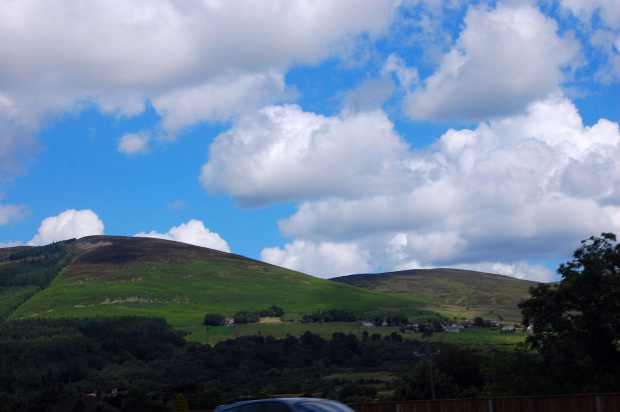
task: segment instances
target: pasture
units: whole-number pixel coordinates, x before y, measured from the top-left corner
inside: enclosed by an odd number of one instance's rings
[[[401,333],[397,327],[382,327],[362,328],[356,323],[339,322],[316,324],[306,324],[298,322],[269,322],[267,323],[244,324],[210,327],[207,333],[207,326],[201,325],[180,326],[175,329],[188,333],[185,337],[187,341],[213,345],[221,341],[242,336],[251,336],[255,335],[270,336],[280,339],[284,338],[288,335],[299,337],[307,331],[320,335],[325,339],[329,340],[334,333],[341,332],[347,334],[353,334],[361,338],[363,332],[367,331],[369,335],[378,334],[383,338],[390,336],[394,331],[402,335],[403,339],[424,341],[424,338],[421,333]],[[509,333],[502,333],[498,330],[486,330],[482,328],[465,328],[458,333],[448,332],[433,333],[429,342],[452,344],[477,347],[484,346],[492,347],[498,345],[510,347],[524,341],[527,334],[521,332]]]

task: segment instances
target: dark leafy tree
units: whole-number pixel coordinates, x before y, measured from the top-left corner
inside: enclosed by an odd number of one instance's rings
[[[174,411],[188,411],[189,407],[188,403],[186,399],[182,393],[178,393],[174,399],[173,401],[173,405]]]
[[[216,326],[220,325],[224,322],[225,318],[225,316],[220,314],[211,313],[207,313],[204,318],[203,323],[204,324],[208,326]]]
[[[316,313],[310,314],[304,314],[302,320],[306,323],[318,323],[341,322],[352,322],[356,321],[355,313],[341,309],[332,309],[328,311],[320,311]]]
[[[517,396],[540,395],[548,394],[553,392],[545,380],[540,357],[527,351],[520,350],[512,352],[498,351],[480,362],[480,372],[482,376],[483,387],[482,394],[489,396]],[[473,379],[477,380],[477,375]]]
[[[201,409],[213,410],[213,409],[224,401],[223,395],[219,389],[212,387],[206,387],[202,392],[198,394],[198,404]]]
[[[243,324],[244,323],[254,323],[259,322],[260,318],[259,314],[257,312],[249,310],[240,310],[242,311],[237,311],[234,316],[234,322]]]
[[[403,398],[409,400],[419,400],[432,399],[431,382],[431,377],[428,364],[428,360],[418,361],[400,375],[395,384],[396,392]],[[439,370],[434,360],[431,360],[433,369],[432,376],[436,398],[440,399],[457,398],[459,391],[457,385],[444,373]]]
[[[148,399],[145,392],[136,388],[131,388],[128,393],[126,399],[122,403],[121,412],[140,412],[150,410],[152,406],[152,402]]]
[[[273,305],[269,308],[261,311],[260,314],[261,317],[282,317],[285,313],[283,309],[277,306]]]
[[[591,391],[620,391],[620,247],[613,233],[602,233],[600,237],[591,237],[583,241],[580,248],[574,252],[573,259],[557,269],[563,280],[556,284],[541,284],[530,288],[531,298],[519,304],[523,315],[523,324],[533,326],[533,334],[525,341],[530,348],[537,350],[543,357],[546,371],[551,374],[549,381],[563,382],[553,391],[562,392]]]

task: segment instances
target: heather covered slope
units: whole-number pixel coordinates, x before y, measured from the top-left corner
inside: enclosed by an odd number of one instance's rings
[[[456,269],[417,269],[377,274],[361,274],[338,277],[331,280],[352,286],[396,296],[408,297],[427,301],[444,310],[451,310],[455,313],[460,312],[465,316],[485,315],[499,314],[504,317],[518,320],[521,314],[516,305],[522,300],[529,297],[529,287],[537,283],[500,275]]]
[[[232,316],[235,311],[244,309],[259,310],[276,304],[287,312],[308,312],[337,308],[350,310],[359,313],[388,312],[418,309],[423,303],[409,297],[388,295],[356,288],[341,283],[321,279],[236,255],[161,239],[102,236],[93,236],[83,238],[69,244],[73,259],[48,287],[22,305],[12,314],[10,318],[113,315],[143,315],[164,317],[174,325],[199,324],[207,311]]]

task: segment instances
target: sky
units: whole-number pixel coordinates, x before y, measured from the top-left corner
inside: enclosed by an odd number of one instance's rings
[[[309,1],[297,0],[234,1],[226,0],[44,1],[0,0],[0,246],[37,245],[90,235],[149,236],[175,240],[238,254],[324,278],[351,274],[440,267],[477,270],[543,282],[558,280],[557,265],[570,259],[582,239],[605,232],[620,233],[620,3],[616,0],[467,1],[455,0]]]

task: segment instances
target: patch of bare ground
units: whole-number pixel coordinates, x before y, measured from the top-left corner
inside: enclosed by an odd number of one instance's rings
[[[143,297],[131,296],[133,297],[123,298],[118,298],[111,300],[108,298],[104,300],[104,301],[100,303],[102,305],[122,303],[134,303],[138,302],[143,303],[154,303],[159,301],[157,299],[153,299],[149,297]]]
[[[281,318],[267,317],[261,317],[260,319],[260,323],[282,323],[282,322]]]
[[[91,242],[87,240],[82,240],[82,239],[75,242],[75,247],[76,247],[81,250],[89,250],[100,247],[112,245],[113,243],[109,241]]]
[[[138,297],[140,296],[132,296],[125,298],[115,298],[113,299],[107,298],[99,305],[119,304],[124,303],[184,303],[189,303],[191,299],[187,296],[183,297],[175,297],[169,300],[162,300],[146,296]]]

